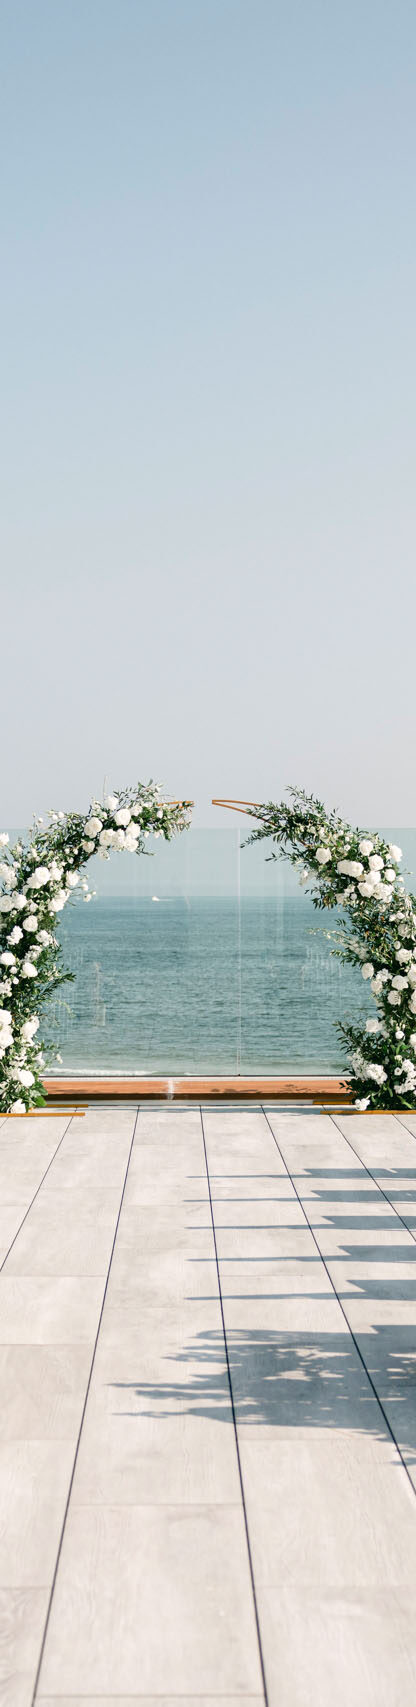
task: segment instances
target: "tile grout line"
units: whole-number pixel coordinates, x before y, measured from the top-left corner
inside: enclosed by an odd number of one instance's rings
[[[260,1666],[263,1688],[265,1707],[269,1707],[269,1700],[261,1638],[259,1614],[250,1539],[240,1452],[229,1355],[224,1313],[220,1270],[211,1190],[211,1186],[202,1106],[200,1109],[200,1115],[211,1219],[220,1307],[231,1409],[235,1440],[237,1463],[248,1557]]]
[[[293,1189],[323,1266],[329,1280],[332,1291],[341,1311],[349,1334],[352,1340],[361,1364],[364,1370],[391,1439],[396,1449],[414,1496],[416,1497],[416,1488],[414,1484],[400,1446],[395,1436],[382,1402],[379,1396],[354,1332],[350,1324],[344,1307],[333,1280],[326,1260],[322,1253],[316,1236],[293,1178],[270,1122],[265,1107],[263,1113],[284,1167]]]
[[[27,1209],[24,1214],[17,1230],[0,1265],[0,1273],[2,1272],[17,1239],[38,1195],[51,1168],[61,1146],[68,1132],[72,1121],[75,1117],[71,1115],[63,1134],[59,1141]]]
[[[376,1176],[368,1165],[362,1159],[350,1140],[338,1125],[334,1116],[330,1116],[338,1132],[348,1145],[352,1152],[359,1161],[361,1166],[367,1175],[373,1182],[398,1220],[409,1234],[416,1244],[416,1234],[408,1225],[394,1204],[391,1200]]]
[[[86,1411],[90,1390],[100,1331],[106,1300],[112,1263],[120,1220],[134,1141],[136,1133],[139,1112],[139,1108],[135,1114],[133,1131],[130,1144],[114,1234],[110,1255],[99,1317],[86,1389],[66,1502],[51,1587],[45,1623],[36,1672],[32,1697],[32,1707],[35,1707],[52,1607],[70,1503]]]

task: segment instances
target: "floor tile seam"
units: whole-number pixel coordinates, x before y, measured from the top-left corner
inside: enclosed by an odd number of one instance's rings
[[[191,1510],[200,1511],[209,1511],[234,1510],[242,1515],[242,1505],[240,1499],[230,1500],[205,1500],[201,1499],[177,1500],[117,1500],[81,1499],[77,1498],[73,1500],[72,1511],[98,1511],[102,1512],[135,1511],[169,1511],[188,1514]]]
[[[411,1476],[410,1471],[381,1400],[356,1336],[352,1328],[342,1301],[333,1282],[325,1259],[320,1252],[322,1262],[328,1276],[333,1294],[336,1300],[359,1359],[364,1371],[382,1417],[389,1436],[397,1452],[413,1494],[416,1495],[416,1489]],[[267,1111],[264,1110],[266,1120],[279,1153],[290,1178],[292,1177],[286,1163],[278,1141],[268,1120]],[[318,1250],[320,1250],[319,1243],[312,1228],[310,1228],[311,1233]],[[310,1225],[305,1209],[303,1210],[308,1226]],[[298,1193],[296,1192],[300,1205],[304,1209]]]
[[[11,1242],[3,1261],[0,1265],[0,1274],[3,1272],[9,1256],[19,1236],[23,1226],[35,1202],[60,1149],[68,1132],[74,1117],[70,1116],[64,1131],[59,1141],[35,1192],[23,1216],[18,1229]]]
[[[54,1270],[39,1272],[38,1270],[32,1271],[11,1270],[9,1274],[6,1278],[16,1280],[52,1282],[58,1280],[105,1280],[108,1270],[108,1265],[100,1271],[91,1271],[88,1273],[78,1272],[57,1272]]]
[[[87,1379],[72,1468],[65,1505],[50,1593],[34,1682],[31,1707],[35,1707],[48,1632],[53,1600],[64,1540],[82,1435],[100,1332],[105,1306],[108,1285],[119,1225],[136,1130],[138,1116],[136,1115],[133,1122],[133,1128],[116,1222],[101,1304],[98,1314],[98,1322],[95,1335],[92,1341],[92,1356]]]
[[[406,1117],[406,1112],[407,1111],[403,1110],[399,1117],[395,1117],[397,1120],[399,1125],[413,1138],[415,1138],[415,1134],[412,1128],[407,1124]],[[409,1110],[408,1113],[412,1113],[416,1112],[416,1111]]]
[[[404,1218],[399,1212],[395,1204],[381,1185],[369,1166],[362,1159],[352,1142],[341,1130],[338,1126],[335,1116],[331,1116],[334,1124],[353,1154],[354,1154],[367,1175],[373,1182],[377,1190],[394,1214],[398,1223],[401,1223],[403,1227],[416,1244],[416,1232],[413,1232]]]
[[[220,1266],[217,1248],[216,1232],[211,1193],[211,1184],[208,1155],[205,1133],[203,1109],[201,1105],[200,1115],[207,1181],[208,1186],[217,1275],[217,1281],[220,1303],[222,1328],[227,1368],[228,1383],[233,1423],[238,1474],[240,1486],[242,1510],[245,1530],[249,1572],[250,1577],[260,1670],[263,1688],[265,1707],[269,1707],[269,1698],[262,1642],[257,1589],[248,1520],[242,1464],[241,1460],[230,1356],[228,1345],[225,1315],[223,1305]]]
[[[87,1349],[94,1345],[95,1335],[93,1335],[90,1340],[30,1340],[25,1341],[7,1340],[6,1341],[0,1340],[0,1350],[17,1351],[15,1350],[28,1351],[36,1350],[49,1351],[55,1351],[60,1349],[66,1351],[71,1350],[75,1347],[80,1347]],[[17,1280],[21,1278],[19,1275],[10,1277]],[[57,1278],[49,1276],[48,1279]]]

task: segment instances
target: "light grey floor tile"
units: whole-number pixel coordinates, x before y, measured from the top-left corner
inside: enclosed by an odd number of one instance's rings
[[[0,1157],[5,1145],[14,1144],[16,1149],[26,1141],[39,1150],[44,1142],[52,1148],[58,1144],[69,1126],[70,1116],[66,1114],[52,1116],[39,1114],[17,1119],[6,1120],[0,1129]]]
[[[102,1348],[95,1363],[73,1489],[73,1504],[239,1503],[241,1497],[228,1375],[219,1311],[215,1329],[169,1340],[163,1319],[147,1353],[141,1348],[139,1335],[136,1357],[122,1352],[122,1341],[112,1352]]]
[[[58,1441],[20,1441],[0,1444],[0,1583],[2,1587],[42,1587],[51,1585],[74,1457],[73,1443]]]
[[[319,1586],[288,1588],[280,1584],[277,1588],[261,1589],[260,1619],[270,1707],[319,1707],[369,1707],[414,1707],[416,1692],[416,1632],[413,1597],[394,1590],[330,1589],[323,1592]]]
[[[61,1192],[50,1188],[47,1194],[42,1189],[32,1206],[10,1254],[4,1271],[5,1275],[106,1276],[108,1268],[120,1204],[120,1190],[104,1190],[97,1185],[93,1187]]]
[[[211,1507],[153,1508],[149,1507],[83,1508],[71,1512],[64,1543],[40,1680],[39,1694],[127,1694],[136,1692],[139,1677],[142,1693],[199,1695],[205,1693],[262,1693],[243,1517],[240,1509]]]
[[[83,1145],[80,1136],[73,1141],[67,1137],[54,1159],[49,1172],[42,1186],[42,1195],[45,1199],[50,1192],[83,1189],[94,1189],[98,1185],[103,1189],[117,1189],[120,1197],[124,1182],[129,1152],[129,1139],[123,1137],[116,1146],[109,1138],[95,1139],[86,1137]]]
[[[0,1345],[0,1440],[76,1440],[91,1364],[91,1346],[63,1345]]]
[[[65,1278],[9,1276],[3,1271],[0,1281],[0,1344],[22,1345],[29,1344],[92,1344],[95,1338],[103,1294],[103,1278]]]
[[[0,1589],[0,1696],[2,1707],[31,1707],[35,1676],[47,1612],[49,1593],[48,1589],[26,1588],[11,1588]]]
[[[379,1416],[379,1434],[336,1433],[335,1424],[325,1440],[297,1439],[294,1429],[292,1439],[247,1440],[241,1430],[242,1466],[256,1585],[263,1583],[298,1587],[303,1582],[330,1589],[346,1587],[382,1588],[390,1584],[411,1591],[416,1565],[415,1497],[397,1453]]]

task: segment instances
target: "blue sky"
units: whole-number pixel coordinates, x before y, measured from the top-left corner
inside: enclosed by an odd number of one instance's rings
[[[2,759],[4,821],[21,822],[49,805],[82,807],[107,777],[113,787],[153,774],[176,793],[195,794],[198,822],[209,823],[212,792],[278,799],[288,781],[304,785],[361,822],[416,823],[414,782],[415,138],[416,11],[410,3],[241,0],[36,0],[6,0],[1,9],[2,450],[3,688],[11,714],[10,740]]]

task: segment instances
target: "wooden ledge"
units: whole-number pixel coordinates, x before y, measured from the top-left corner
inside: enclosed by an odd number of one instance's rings
[[[347,1081],[332,1077],[236,1077],[228,1076],[143,1078],[139,1077],[109,1077],[103,1078],[48,1078],[43,1081],[47,1096],[54,1099],[102,1098],[132,1097],[136,1100],[174,1100],[229,1099],[236,1100],[273,1098],[284,1101],[306,1099],[319,1103],[347,1104],[350,1100]]]

